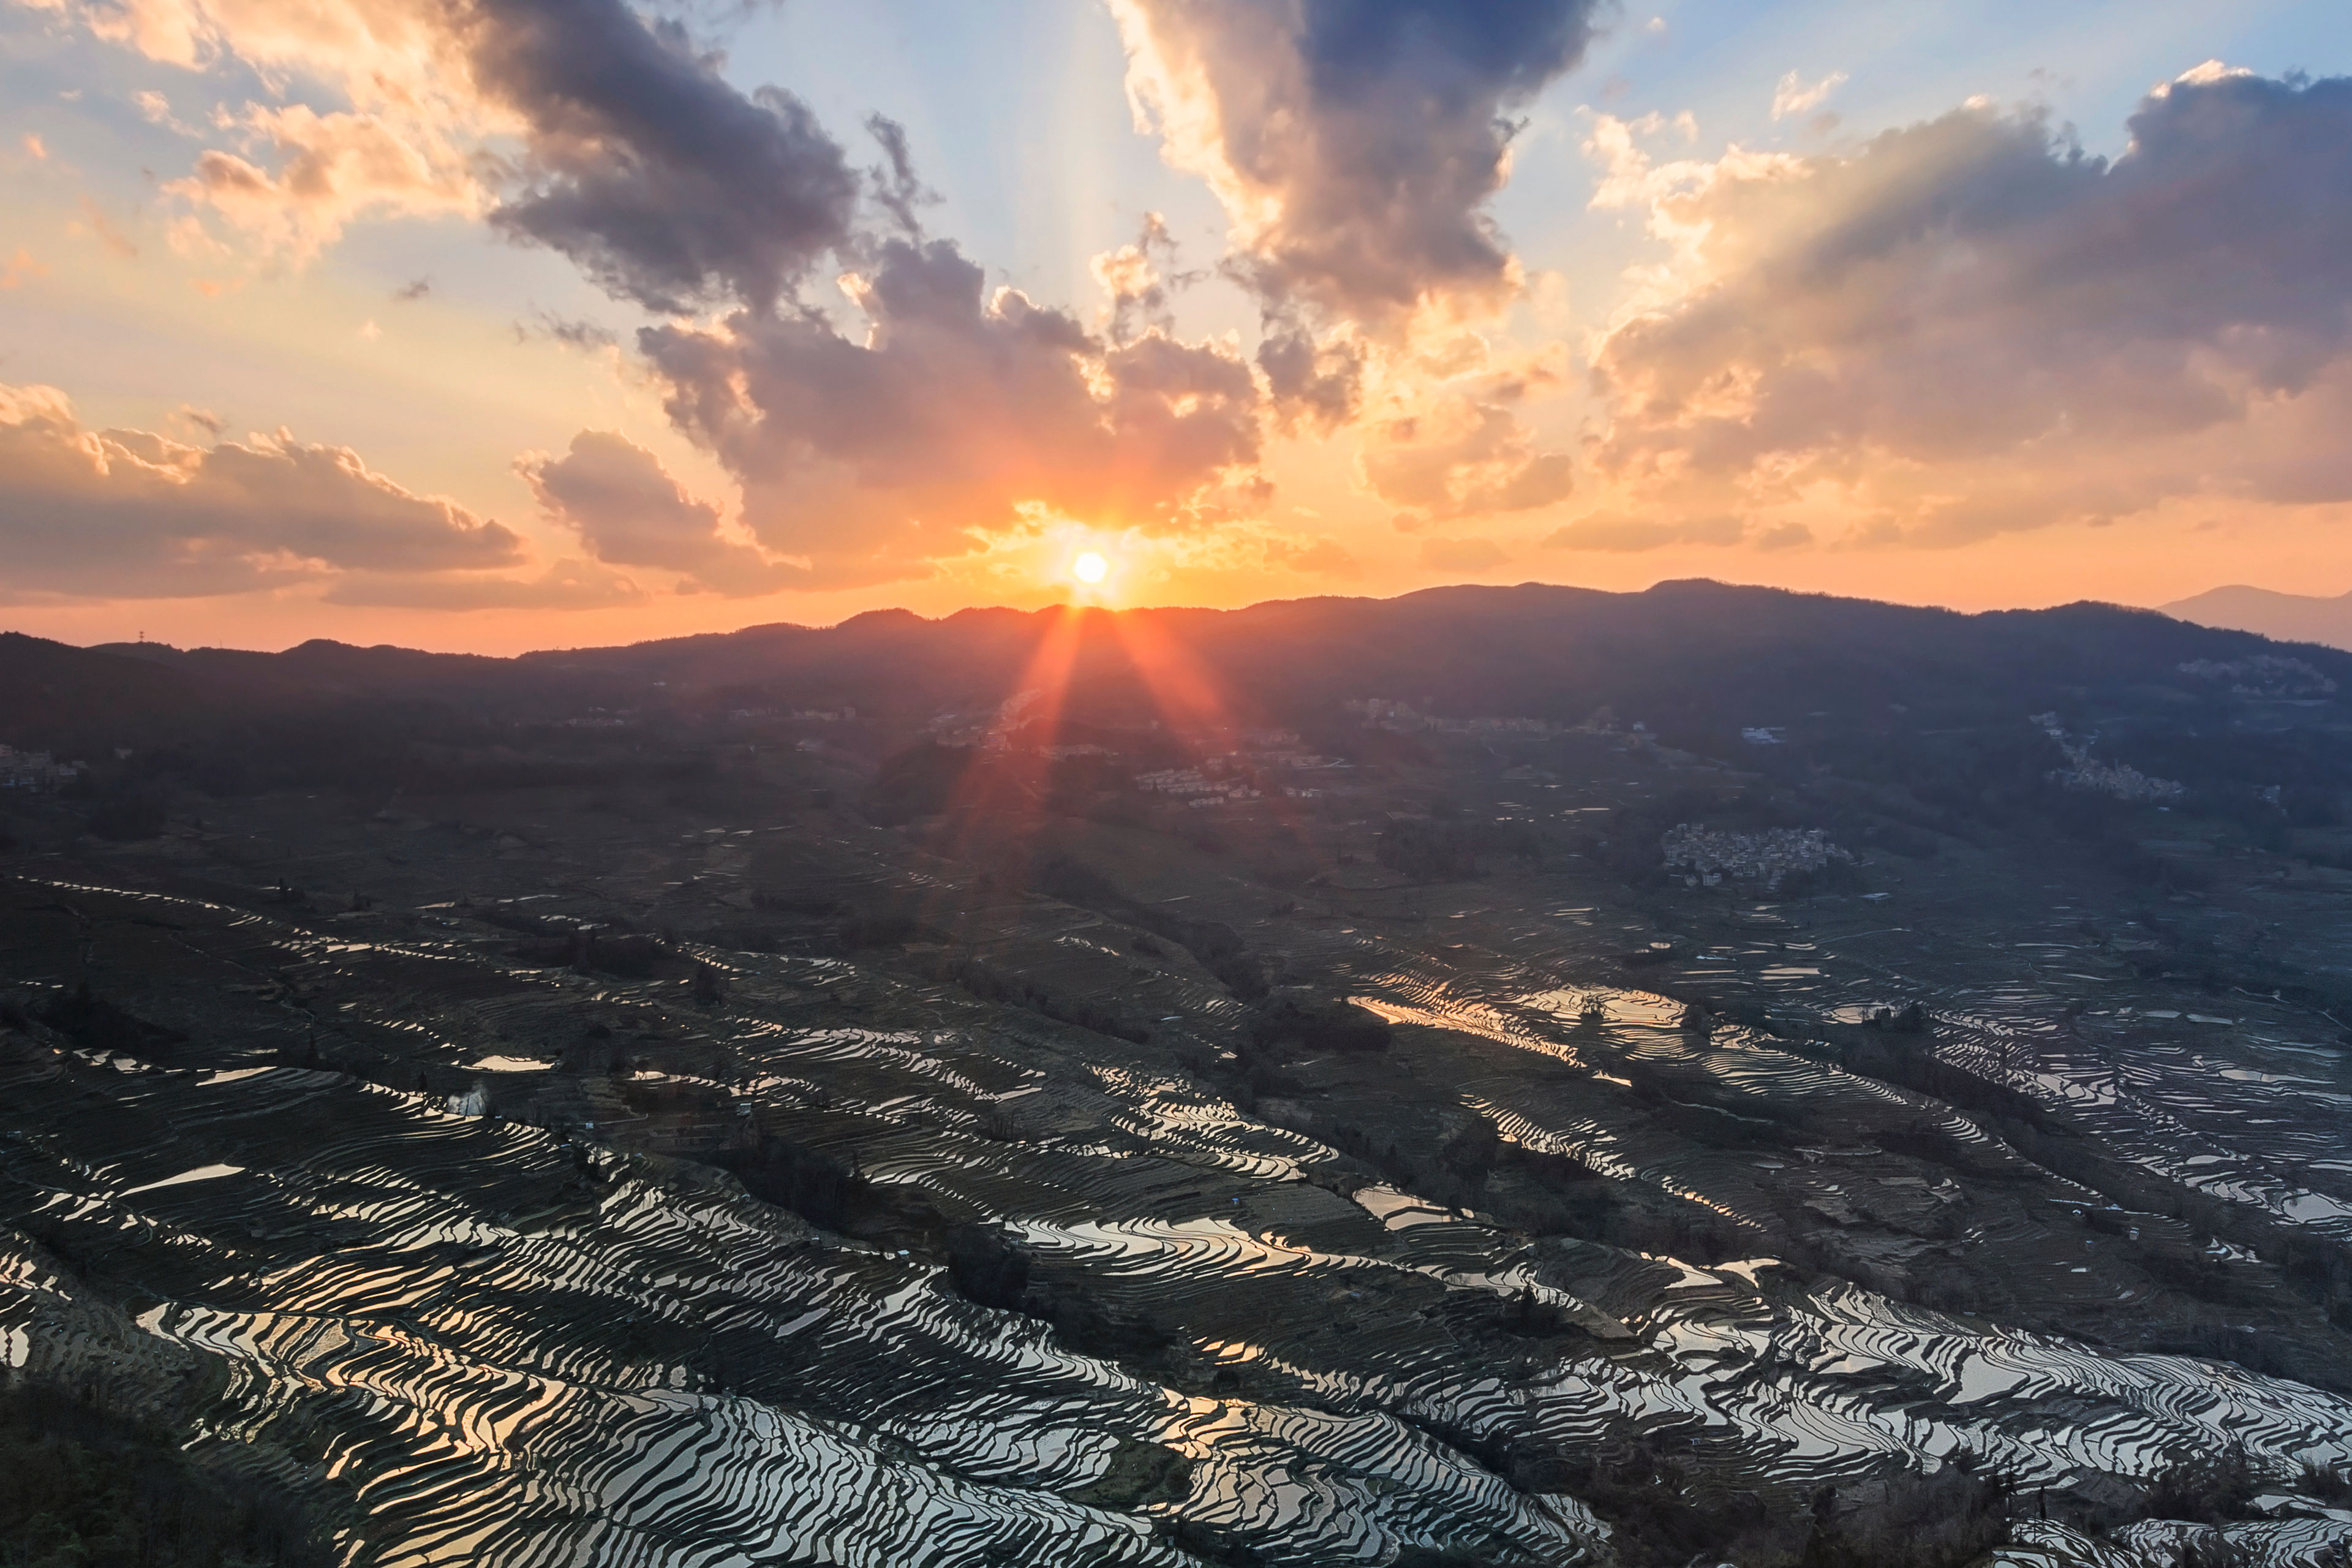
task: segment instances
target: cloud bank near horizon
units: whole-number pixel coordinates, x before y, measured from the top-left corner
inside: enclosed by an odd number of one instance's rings
[[[201,447],[146,430],[85,428],[66,395],[51,387],[0,385],[0,552],[7,563],[4,594],[13,603],[61,595],[152,598],[239,594],[318,578],[477,572],[521,560],[522,542],[513,531],[447,500],[417,496],[371,468],[349,448],[301,443],[288,432]]]

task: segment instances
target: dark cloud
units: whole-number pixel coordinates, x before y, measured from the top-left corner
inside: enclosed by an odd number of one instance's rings
[[[583,431],[574,437],[565,456],[526,460],[519,468],[551,517],[576,530],[591,554],[605,563],[665,569],[683,574],[691,587],[731,595],[771,593],[807,576],[805,570],[768,563],[753,549],[722,538],[719,508],[692,497],[665,469],[655,454],[614,432]]]
[[[268,97],[215,116],[244,150],[207,149],[169,194],[212,212],[268,249],[308,260],[362,216],[483,215],[509,237],[563,252],[612,294],[667,313],[737,301],[763,310],[788,297],[815,261],[851,244],[865,178],[798,98],[774,88],[739,91],[676,17],[644,16],[625,0],[333,0],[227,5],[215,0],[46,0],[80,15],[97,33],[191,69],[235,55],[272,88]],[[886,205],[908,213],[920,195],[894,127],[880,132],[894,168],[879,190]],[[350,106],[325,110],[283,98],[283,83],[297,78],[340,86]],[[686,7],[699,19],[724,21],[730,7]],[[267,164],[246,155],[268,147]]]
[[[868,116],[864,124],[884,153],[885,163],[867,170],[868,189],[877,205],[889,216],[904,238],[921,239],[924,230],[917,208],[939,203],[939,194],[922,183],[917,174],[903,126],[878,112]]]
[[[1286,429],[1326,433],[1352,420],[1360,406],[1365,363],[1364,344],[1351,336],[1338,335],[1318,342],[1313,332],[1294,319],[1276,318],[1269,322],[1255,358],[1265,377],[1277,418]]]
[[[1158,115],[1171,159],[1210,179],[1234,219],[1239,264],[1268,301],[1369,324],[1394,321],[1433,298],[1496,302],[1512,283],[1511,258],[1483,209],[1507,176],[1511,111],[1580,59],[1591,36],[1595,0],[1111,0],[1128,39],[1137,99]]]
[[[1875,537],[1949,542],[2062,519],[2128,514],[2173,495],[2213,490],[2286,502],[2352,498],[2352,458],[2339,434],[2352,410],[2352,80],[2280,81],[2207,66],[2150,93],[2130,120],[2131,146],[2113,162],[2086,155],[2038,115],[1976,107],[1880,136],[1852,154],[1776,160],[1738,155],[1654,197],[1661,225],[1687,237],[1700,284],[1674,305],[1618,329],[1598,354],[1599,381],[1615,410],[1603,462],[1625,481],[1774,501],[1833,489],[1875,516]]]
[[[194,433],[208,441],[217,442],[226,430],[226,421],[214,412],[184,402],[174,412],[169,422]]]
[[[722,79],[713,60],[696,55],[678,23],[644,21],[622,0],[473,0],[459,22],[478,89],[523,117],[528,148],[516,184],[490,216],[506,233],[562,251],[607,290],[660,311],[679,311],[730,297],[763,310],[785,297],[815,259],[848,241],[861,183],[843,153],[801,100],[773,87],[745,96]]]
[[[143,430],[86,430],[63,395],[47,387],[0,387],[0,542],[9,592],[124,597],[174,597],[232,593],[343,571],[415,573],[499,567],[519,559],[521,542],[510,531],[447,501],[417,496],[372,470],[350,449],[299,443],[283,433],[273,439],[195,447]]]
[[[394,300],[404,302],[415,301],[428,297],[434,290],[434,281],[428,277],[419,277],[394,290],[392,296]]]
[[[1255,502],[1258,391],[1245,363],[1213,347],[1184,345],[1153,331],[1121,344],[1096,340],[1067,314],[1041,308],[1012,289],[986,297],[982,271],[949,242],[883,245],[873,273],[849,280],[869,328],[855,340],[814,315],[740,313],[717,331],[669,325],[643,331],[639,343],[671,389],[667,407],[678,427],[714,451],[742,485],[744,521],[771,552],[808,563],[810,585],[838,585],[920,574],[930,561],[972,549],[976,532],[1016,526],[1032,509],[1109,527],[1170,528],[1220,514],[1227,489]]]
[[[518,342],[544,341],[557,342],[576,350],[586,351],[614,347],[618,342],[618,336],[610,330],[588,321],[562,317],[541,310],[530,320],[516,322],[514,331]]]

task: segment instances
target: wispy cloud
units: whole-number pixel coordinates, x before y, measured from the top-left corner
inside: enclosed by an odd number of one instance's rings
[[[1779,79],[1772,99],[1770,113],[1774,121],[1810,111],[1823,104],[1835,89],[1849,79],[1844,71],[1833,71],[1809,84],[1803,81],[1798,71],[1791,70]]]
[[[80,218],[78,225],[70,226],[68,232],[79,231],[95,237],[106,250],[122,259],[136,259],[140,254],[140,247],[123,232],[92,199],[85,195],[79,203]]]
[[[51,268],[34,258],[28,248],[20,246],[5,264],[0,264],[0,290],[14,290],[29,280],[47,276]]]

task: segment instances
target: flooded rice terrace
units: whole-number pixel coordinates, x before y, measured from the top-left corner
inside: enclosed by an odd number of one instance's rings
[[[2352,1343],[2297,1272],[2301,1252],[2352,1232],[2343,1079],[2325,1017],[2268,996],[2214,1001],[2119,965],[2069,910],[2000,938],[1946,910],[1694,900],[1667,932],[1561,870],[1454,887],[1332,886],[1285,900],[1136,874],[1117,903],[999,883],[863,826],[817,820],[589,851],[415,826],[342,910],[255,875],[199,837],[158,855],[20,862],[7,884],[0,1353],[11,1369],[187,1428],[194,1458],[283,1487],[329,1521],[340,1559],[355,1565],[1550,1563],[1722,1560],[1944,1479],[1999,1501],[2005,1564],[2168,1564],[2200,1542],[2263,1564],[2342,1563],[2352,1518],[2308,1479],[2352,1462]],[[2137,1517],[2130,1502],[2168,1469],[2241,1456],[2262,1496],[2220,1528]],[[811,910],[885,910],[827,952],[794,947],[786,888]],[[1273,998],[1244,1000],[1196,922],[1213,918],[1266,965]],[[292,882],[351,883],[380,823],[320,845]]]

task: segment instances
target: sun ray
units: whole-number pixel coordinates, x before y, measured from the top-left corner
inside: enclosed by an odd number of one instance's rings
[[[952,859],[984,858],[992,846],[1013,850],[1032,840],[1044,817],[1053,762],[1048,749],[1058,733],[1089,618],[1103,613],[1066,605],[1045,612],[1045,623],[1033,654],[999,705],[995,721],[971,743],[970,758],[943,807],[949,831],[946,852]],[[925,901],[927,909],[948,915],[945,888]]]
[[[936,930],[960,934],[969,898],[982,875],[1027,877],[1053,813],[1056,756],[1076,689],[1108,689],[1130,684],[1171,740],[1200,761],[1244,753],[1255,719],[1254,705],[1235,699],[1231,682],[1202,658],[1183,636],[1181,613],[1118,611],[1066,605],[1042,613],[1036,642],[990,723],[976,738],[942,808],[942,833],[932,841],[941,854],[971,868],[956,882],[941,882],[921,900],[920,920]],[[1304,818],[1297,802],[1270,790],[1260,799],[1279,833],[1304,844]]]
[[[1243,750],[1244,733],[1255,717],[1239,712],[1230,694],[1230,684],[1213,671],[1165,622],[1166,613],[1137,612],[1113,617],[1111,628],[1129,661],[1167,729],[1206,755],[1226,755]],[[1265,797],[1276,822],[1296,840],[1303,840],[1303,822],[1290,798],[1277,795]]]

